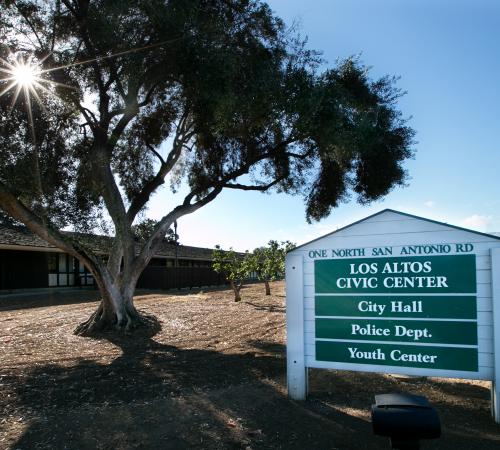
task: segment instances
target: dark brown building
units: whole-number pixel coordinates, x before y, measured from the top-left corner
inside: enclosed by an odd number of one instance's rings
[[[90,286],[94,284],[93,277],[77,259],[63,252],[22,227],[14,227],[0,226],[0,292],[10,291],[16,289],[25,289],[59,287],[73,287]],[[211,265],[212,253],[211,249],[172,244],[165,241],[139,279],[138,288],[163,289],[216,285],[224,283],[224,278],[212,270]],[[94,235],[83,236],[96,253],[101,253],[105,259],[111,241],[110,237]]]

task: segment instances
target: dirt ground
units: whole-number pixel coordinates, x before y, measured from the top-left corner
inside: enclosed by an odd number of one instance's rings
[[[182,293],[144,293],[136,297],[137,308],[157,316],[159,325],[153,333],[122,337],[110,335],[100,340],[74,336],[71,331],[96,308],[97,291],[64,292],[25,297],[0,297],[0,449],[332,449],[388,449],[388,439],[372,435],[369,410],[374,394],[403,391],[427,396],[438,410],[443,427],[441,440],[422,441],[422,449],[500,449],[500,426],[494,424],[490,416],[489,386],[487,382],[397,377],[386,375],[310,370],[310,398],[305,402],[289,401],[286,395],[285,327],[284,288],[282,283],[273,283],[271,296],[265,297],[263,284],[250,285],[242,290],[242,303],[234,303],[229,290]]]

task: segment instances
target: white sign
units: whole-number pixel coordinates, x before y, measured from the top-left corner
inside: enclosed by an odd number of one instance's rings
[[[428,376],[492,380],[492,410],[496,421],[500,423],[500,390],[495,380],[500,380],[500,238],[389,210],[376,214],[288,252],[286,270],[288,387],[290,396],[295,399],[305,399],[307,392],[307,367]]]

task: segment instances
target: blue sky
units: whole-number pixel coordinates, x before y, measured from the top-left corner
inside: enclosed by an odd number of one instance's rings
[[[182,244],[212,247],[216,244],[241,250],[252,249],[274,239],[303,243],[385,208],[390,208],[485,232],[500,231],[500,122],[500,3],[493,0],[313,0],[271,0],[269,5],[287,24],[298,23],[301,34],[308,37],[308,47],[323,51],[323,58],[332,66],[336,59],[361,54],[362,62],[372,67],[371,75],[375,78],[388,74],[401,76],[397,86],[408,93],[398,102],[405,117],[411,117],[409,124],[417,131],[416,158],[407,162],[406,167],[410,175],[409,187],[395,189],[384,200],[362,207],[353,201],[336,208],[329,217],[312,225],[306,224],[303,201],[300,197],[244,192],[224,192],[211,204],[179,221],[180,240]],[[165,188],[152,201],[147,215],[157,219],[171,202],[169,191]]]

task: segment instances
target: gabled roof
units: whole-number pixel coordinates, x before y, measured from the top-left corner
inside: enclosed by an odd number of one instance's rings
[[[14,245],[34,247],[50,247],[52,246],[36,235],[30,232],[26,228],[18,227],[13,227],[1,225],[0,228],[0,245]]]
[[[50,250],[57,248],[48,243],[24,227],[19,227],[0,225],[0,249],[3,246],[15,247],[19,246],[19,250],[26,248],[37,248]],[[211,260],[213,250],[208,248],[204,248],[181,245],[177,246],[164,240],[154,257],[169,257],[174,258],[177,249],[177,257],[183,259],[190,259]],[[65,232],[69,234],[76,235],[88,245],[91,249],[97,253],[106,254],[109,250],[112,242],[112,238],[108,236],[77,233]],[[140,244],[135,247],[139,250]]]
[[[484,233],[469,229],[430,219],[414,215],[391,209],[387,208],[376,213],[359,220],[348,225],[337,229],[335,231],[331,232],[307,242],[296,247],[289,251],[293,251],[300,248],[322,239],[326,237],[334,234],[342,230],[344,230],[354,226],[367,220],[387,212],[393,213],[412,218],[449,227],[455,229],[471,233],[488,237],[496,240],[500,240],[500,236],[492,234]]]

